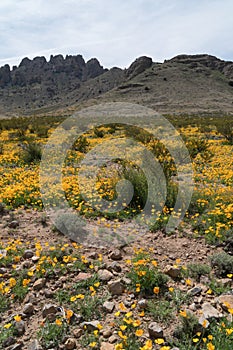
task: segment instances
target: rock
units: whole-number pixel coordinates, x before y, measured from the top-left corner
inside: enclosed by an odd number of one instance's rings
[[[94,78],[98,76],[103,73],[103,68],[100,64],[99,62],[96,58],[92,58],[94,59],[91,59],[86,63],[87,75],[88,78]]]
[[[124,291],[124,287],[121,281],[121,279],[117,279],[119,280],[109,281],[108,284],[108,288],[111,294],[114,295],[119,295],[123,293]]]
[[[118,249],[113,251],[109,254],[109,258],[113,260],[120,260],[122,259],[122,255],[120,249],[119,251]]]
[[[67,350],[72,350],[76,348],[77,344],[76,340],[74,338],[71,338],[67,339],[64,345],[64,348]]]
[[[112,334],[112,330],[110,329],[105,329],[102,334],[104,338],[109,338]]]
[[[192,303],[189,307],[190,310],[192,311],[196,311],[197,309],[197,307],[195,303]]]
[[[124,277],[123,276],[122,281],[125,285],[129,285],[133,282],[132,281],[130,278]]]
[[[79,281],[82,281],[90,279],[92,276],[92,275],[93,274],[89,273],[80,272],[77,277],[78,282]]]
[[[221,306],[223,310],[227,311],[229,309],[233,309],[233,295],[228,294],[230,295],[225,294],[227,295],[221,295],[218,297],[218,301]]]
[[[79,338],[81,337],[83,333],[83,329],[79,328],[75,329],[74,328],[73,333],[74,337],[78,339]]]
[[[21,320],[22,321],[16,322],[14,324],[17,331],[17,333],[20,337],[21,336],[25,333],[25,322]]]
[[[195,287],[189,290],[187,294],[193,296],[195,296],[201,294],[202,290],[202,288],[197,286],[198,287]]]
[[[2,67],[0,67],[0,87],[2,88],[6,87],[10,82],[11,84],[11,81],[10,66],[7,64]]]
[[[25,250],[24,254],[23,255],[24,260],[25,259],[29,259],[33,257],[34,256],[34,252],[31,250]]]
[[[23,309],[23,313],[27,315],[29,315],[33,314],[34,310],[34,307],[32,303],[28,303],[24,305]]]
[[[152,66],[153,61],[152,60],[150,57],[143,56],[138,58],[130,65],[130,66],[126,71],[126,76],[132,78],[137,75],[141,73]]]
[[[27,348],[27,350],[42,350],[42,348],[39,343],[38,340],[34,340],[31,342],[30,343]]]
[[[84,322],[80,325],[89,332],[92,332],[99,329],[98,326],[101,323],[98,321],[92,321],[88,322]]]
[[[44,319],[45,318],[50,314],[51,314],[55,315],[57,312],[57,307],[55,305],[51,304],[47,304],[45,305],[44,306],[42,311],[42,315]]]
[[[113,335],[109,337],[108,342],[112,344],[118,341],[119,340],[117,336],[114,334]]]
[[[53,298],[54,294],[54,292],[48,289],[44,290],[44,296],[47,298]]]
[[[103,270],[99,270],[97,274],[98,276],[101,281],[109,281],[113,276],[113,274],[109,271],[105,269]]]
[[[21,350],[23,346],[23,343],[18,343],[16,344],[9,348],[11,349],[8,350]]]
[[[1,267],[0,270],[0,274],[4,274],[7,273],[7,269],[3,267]],[[1,251],[0,253],[1,255]]]
[[[11,228],[15,229],[19,226],[19,222],[16,220],[14,220],[8,223],[8,227]]]
[[[163,272],[172,278],[175,279],[179,277],[181,272],[181,268],[180,267],[176,267],[169,265],[167,265],[164,270]]]
[[[108,312],[109,313],[111,313],[113,310],[115,306],[114,302],[105,301],[103,305],[104,310]]]
[[[161,338],[163,338],[163,330],[158,323],[154,322],[150,323],[148,327],[149,335],[152,339]]]
[[[94,260],[98,259],[99,255],[98,252],[89,252],[91,253],[87,254],[87,258],[90,259],[94,259]]]
[[[115,261],[112,262],[112,263],[107,266],[108,270],[117,272],[121,272],[122,270],[122,269],[119,263]]]
[[[10,336],[2,342],[3,349],[4,349],[9,346],[13,345],[16,341],[16,339],[12,336]]]
[[[204,318],[208,320],[214,319],[217,318],[217,319],[223,317],[223,315],[215,308],[209,303],[207,303],[207,302],[203,304],[202,309],[202,311],[201,309]]]
[[[100,348],[100,350],[114,350],[115,348],[116,347],[112,344],[107,342],[102,342]]]
[[[45,278],[41,278],[37,280],[36,280],[33,285],[33,289],[36,290],[40,290],[45,286],[46,280]]]
[[[146,299],[142,299],[138,301],[138,307],[141,309],[145,309],[147,306],[147,300]]]
[[[37,256],[33,256],[31,260],[32,260],[33,263],[35,263],[39,261],[40,259],[41,258]]]

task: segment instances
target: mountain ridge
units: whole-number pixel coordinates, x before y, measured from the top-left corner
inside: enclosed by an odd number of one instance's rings
[[[78,108],[83,105],[111,101],[126,101],[143,104],[164,113],[176,112],[176,113],[201,111],[208,112],[218,112],[231,113],[233,108],[233,62],[223,60],[207,54],[189,55],[184,54],[176,56],[161,63],[153,62],[152,58],[146,56],[138,57],[126,70],[116,67],[105,69],[95,57],[86,62],[81,55],[51,56],[48,61],[43,56],[32,59],[24,58],[19,65],[12,68],[8,65],[0,67],[0,116],[23,115],[37,113],[63,113]]]

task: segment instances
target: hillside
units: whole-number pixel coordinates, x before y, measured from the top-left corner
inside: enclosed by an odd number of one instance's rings
[[[61,114],[65,112],[74,110],[84,105],[89,105],[97,102],[114,101],[127,101],[139,103],[154,108],[159,112],[168,113],[193,112],[218,112],[231,113],[233,104],[233,62],[227,62],[210,55],[205,54],[201,55],[180,55],[160,63],[152,62],[151,58],[143,56],[137,59],[125,70],[115,67],[109,70],[103,68],[97,59],[91,59],[86,63],[81,55],[63,57],[62,55],[52,56],[48,62],[43,56],[32,59],[24,58],[18,67],[12,69],[7,65],[0,68],[0,116],[36,114],[56,113]]]

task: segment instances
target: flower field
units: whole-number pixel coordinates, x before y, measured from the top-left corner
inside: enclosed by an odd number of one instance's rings
[[[142,146],[150,151],[158,161],[166,179],[167,194],[165,200],[156,192],[163,205],[159,213],[152,205],[150,227],[146,232],[132,243],[116,247],[110,239],[111,248],[103,246],[86,246],[61,235],[48,220],[44,210],[41,194],[40,169],[43,148],[63,118],[42,117],[40,126],[37,118],[21,118],[1,121],[0,140],[0,309],[0,349],[25,349],[134,350],[231,350],[233,338],[233,259],[232,255],[233,211],[233,145],[218,126],[219,118],[206,117],[204,121],[200,118],[185,118],[182,123],[174,117],[169,117],[179,131],[189,152],[193,168],[194,190],[190,204],[179,227],[168,235],[165,228],[170,216],[174,213],[178,187],[176,163],[169,152],[168,147],[152,137],[150,131],[140,130],[118,125],[107,125],[92,129],[77,139],[65,157],[61,171],[62,192],[58,186],[51,167],[51,176],[44,182],[48,189],[48,196],[52,203],[62,200],[64,191],[67,202],[82,216],[86,218],[93,235],[107,227],[117,234],[117,228],[125,234],[126,230],[134,230],[134,218],[142,213],[148,194],[147,179],[144,172],[140,170],[141,163],[137,156]],[[82,163],[89,154],[92,162],[92,151],[96,147],[100,150],[105,141],[110,145],[122,143],[122,139],[130,136],[138,142],[131,153],[131,143],[127,144],[126,154],[131,156],[125,162],[119,157],[101,164],[94,183],[83,175],[81,185],[78,180]],[[122,209],[117,200],[117,184],[125,179],[133,185],[134,191],[129,201],[123,190],[126,203]],[[102,200],[109,205],[107,211],[102,208]],[[56,158],[56,151],[51,147],[51,156]]]
[[[82,192],[78,180],[79,164],[93,148],[109,140],[117,140],[128,135],[129,131],[123,128],[109,126],[92,130],[77,141],[68,153],[62,168],[62,188],[70,205],[83,215],[90,216],[101,216],[118,219],[132,216],[139,213],[145,203],[147,194],[146,179],[134,166],[139,166],[137,154],[137,147],[131,155],[132,161],[126,166],[122,163],[116,162],[107,166],[102,166],[97,175],[95,183],[83,179]],[[200,126],[186,126],[178,129],[184,139],[192,160],[195,187],[191,203],[186,213],[186,217],[180,227],[183,227],[190,223],[195,234],[205,235],[211,241],[228,239],[232,235],[233,213],[233,146],[221,135],[214,125],[204,132]],[[10,208],[33,208],[37,210],[42,210],[43,206],[40,193],[39,172],[41,153],[42,147],[46,144],[48,137],[54,129],[54,124],[44,133],[46,137],[42,137],[43,132],[34,130],[33,125],[28,124],[20,127],[11,128],[9,121],[7,127],[3,124],[0,136],[0,201]],[[157,141],[153,140],[142,132],[136,134],[137,142],[153,152],[161,165],[166,177],[168,190],[167,199],[159,217],[152,227],[163,228],[174,208],[177,186],[175,181],[176,169],[174,162],[166,148]],[[132,201],[121,210],[114,210],[116,196],[116,184],[124,177],[132,182],[135,192]],[[100,200],[104,199],[108,201],[112,214],[102,212],[95,195],[95,203],[92,199],[93,187]],[[51,184],[51,198],[57,190],[52,184],[53,180],[52,175],[49,180]]]

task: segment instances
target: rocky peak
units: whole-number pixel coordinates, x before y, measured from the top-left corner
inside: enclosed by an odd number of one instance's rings
[[[10,67],[7,63],[6,65],[0,68],[0,87],[4,87],[10,83],[11,81]]]
[[[104,70],[102,66],[101,66],[99,62],[96,58],[92,58],[86,63],[87,73],[87,78],[94,78],[103,73],[103,71],[107,71],[107,69]]]
[[[214,56],[206,54],[188,55],[183,54],[181,55],[175,56],[175,57],[169,60],[165,60],[164,63],[169,62],[173,63],[173,62],[185,64],[189,65],[190,68],[195,68],[199,66],[204,66],[209,68],[213,70],[217,70],[226,75],[226,77],[232,79],[233,77],[233,62],[225,61],[222,60]]]
[[[130,78],[132,78],[137,75],[141,73],[147,69],[151,67],[152,63],[153,63],[152,58],[146,56],[142,56],[142,57],[137,58],[129,67],[126,71],[126,76]]]
[[[104,73],[106,70],[102,67],[97,59],[92,59],[85,63],[85,61],[81,55],[67,55],[64,59],[63,55],[51,55],[50,59],[48,63],[45,57],[36,57],[32,60],[27,57],[22,60],[18,67],[14,67],[11,72],[9,65],[0,68],[0,89],[9,86],[22,87],[34,84],[38,84],[50,85],[52,83],[56,85],[66,84],[68,85],[73,83],[78,86],[78,82],[93,78]]]

